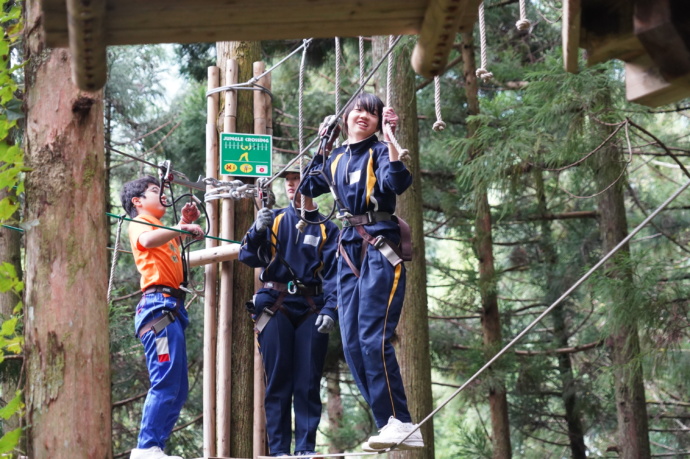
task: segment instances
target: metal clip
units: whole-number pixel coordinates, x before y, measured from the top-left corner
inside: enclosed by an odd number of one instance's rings
[[[289,281],[287,285],[287,290],[289,294],[296,294],[298,290],[298,287],[296,283],[292,281]]]

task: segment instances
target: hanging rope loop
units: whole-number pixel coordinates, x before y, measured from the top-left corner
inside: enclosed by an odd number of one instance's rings
[[[437,132],[443,131],[446,126],[442,119],[441,107],[440,92],[440,79],[437,75],[434,78],[434,97],[435,107],[436,121],[433,125],[432,129]]]
[[[531,26],[531,22],[527,19],[526,6],[526,0],[519,0],[520,19],[516,23],[517,29],[521,31],[525,30],[529,30]]]
[[[493,78],[493,74],[486,69],[487,63],[487,50],[486,39],[485,26],[484,3],[482,2],[479,7],[479,26],[480,40],[481,62],[481,67],[476,70],[476,76],[484,81],[487,81]]]
[[[389,46],[388,50],[389,52],[387,66],[386,95],[386,104],[391,107],[391,96],[393,65],[392,49],[395,41],[395,37],[391,35],[389,38]],[[393,144],[399,153],[399,159],[406,162],[409,161],[410,157],[409,150],[401,147],[395,136],[392,128],[389,122],[387,120],[383,125],[384,132]]]
[[[113,252],[113,256],[111,265],[111,269],[108,287],[107,296],[107,304],[110,305],[113,286],[114,276],[116,266],[119,253],[120,239],[122,227],[124,221],[127,215],[123,213],[119,218],[118,225],[116,233],[116,237]]]

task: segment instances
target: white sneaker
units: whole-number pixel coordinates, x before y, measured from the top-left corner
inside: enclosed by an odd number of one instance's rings
[[[386,449],[394,446],[400,443],[397,448],[400,449],[418,449],[424,447],[423,439],[420,431],[415,424],[409,423],[404,423],[391,416],[389,419],[388,424],[381,429],[379,435],[370,437],[367,443],[367,446],[376,450]]]
[[[362,445],[362,450],[366,452],[380,452],[385,450],[383,449],[376,449],[371,447],[368,442],[364,442]]]
[[[179,456],[170,456],[166,455],[160,447],[156,446],[144,449],[135,448],[131,450],[130,459],[184,459]]]

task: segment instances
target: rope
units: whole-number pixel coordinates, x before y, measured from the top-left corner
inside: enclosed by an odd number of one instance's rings
[[[432,417],[481,375],[485,371],[489,368],[521,339],[547,315],[596,271],[618,252],[623,247],[656,216],[690,186],[690,180],[678,189],[652,213],[646,218],[598,262],[585,274],[554,302],[546,309],[531,323],[488,361],[471,377],[427,416],[405,437],[394,448],[402,443]]]
[[[123,222],[125,218],[125,213],[119,217],[119,218],[114,247],[114,251],[111,265],[111,269],[108,287],[107,296],[107,304],[109,305],[111,302],[111,297],[113,286],[115,269],[119,253],[119,248],[121,232]]]
[[[484,81],[487,81],[493,78],[493,74],[486,69],[487,56],[486,47],[485,19],[484,10],[484,3],[482,2],[479,7],[479,27],[481,51],[481,67],[476,70],[476,76]]]
[[[299,151],[303,151],[303,133],[304,125],[303,104],[304,82],[304,71],[306,58],[307,46],[305,46],[303,50],[302,57],[300,65],[299,74],[298,105],[298,146]],[[305,222],[306,216],[306,199],[304,195],[301,195],[301,205],[300,212],[301,218],[295,227],[301,232],[303,232],[307,225]],[[302,181],[303,159],[301,156],[299,159],[300,181]]]
[[[336,113],[340,111],[340,72],[341,50],[340,40],[339,37],[335,37],[335,90],[334,88],[335,96],[335,100],[334,105]],[[338,147],[340,143],[339,138],[335,138],[335,147]]]
[[[439,76],[434,76],[434,94],[436,121],[433,125],[432,129],[437,132],[443,131],[446,126],[442,119],[441,107],[440,92],[440,80]]]
[[[267,93],[273,100],[273,94],[266,88],[255,83],[281,65],[287,60],[302,49],[308,47],[312,40],[312,38],[303,40],[303,43],[273,66],[268,69],[261,74],[253,77],[249,80],[247,82],[234,85],[229,85],[215,88],[206,92],[206,97],[207,97],[213,94],[229,90],[239,89],[250,90],[260,90]]]
[[[193,235],[192,233],[187,231],[171,227],[169,227],[148,222],[143,223],[143,222],[122,216],[121,216],[107,212],[106,213],[107,216],[122,219],[126,221],[140,223],[155,227],[169,230],[189,235]],[[232,240],[220,238],[208,235],[203,236],[207,238],[225,242],[240,244],[242,243],[239,241]]]
[[[393,67],[393,61],[392,54],[389,54],[388,58],[387,67],[386,90],[386,104],[390,106],[392,77]],[[391,49],[392,43],[394,38],[391,34],[389,37],[389,49]]]
[[[528,30],[531,26],[531,22],[527,19],[526,6],[526,0],[519,0],[520,19],[516,22],[516,26],[518,30]]]
[[[361,35],[359,38],[359,83],[362,87],[363,86],[364,76],[364,39]]]
[[[390,106],[391,102],[392,72],[393,74],[393,59],[392,52],[394,40],[394,36],[390,35],[389,38],[388,59],[386,85],[386,104]],[[393,131],[388,122],[383,124],[384,132],[389,138],[399,153],[399,159],[406,162],[410,160],[409,150],[402,148],[394,135]]]

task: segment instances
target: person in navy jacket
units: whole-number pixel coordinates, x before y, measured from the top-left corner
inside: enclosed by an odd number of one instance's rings
[[[334,150],[325,163],[323,154],[317,154],[310,164],[299,189],[302,194],[313,197],[330,192],[333,185],[340,209],[338,218],[343,222],[339,246],[338,273],[339,321],[346,361],[363,396],[371,408],[381,434],[370,437],[363,447],[366,451],[374,451],[396,446],[402,449],[423,448],[423,439],[416,425],[412,424],[399,367],[391,341],[402,310],[406,279],[401,248],[406,244],[400,234],[404,223],[393,215],[396,205],[396,196],[402,194],[412,183],[412,176],[399,158],[399,153],[387,136],[380,142],[375,133],[382,131],[382,122],[388,122],[393,132],[399,117],[375,95],[362,93],[349,104],[343,114],[343,131],[347,138],[344,145]]]
[[[295,430],[295,455],[308,456],[315,453],[316,434],[322,411],[320,384],[328,343],[328,333],[334,328],[337,317],[336,281],[336,258],[338,227],[319,214],[311,199],[304,197],[305,218],[312,222],[326,222],[306,225],[303,232],[295,227],[300,221],[301,209],[291,205],[283,209],[261,209],[257,214],[256,220],[243,239],[238,259],[249,266],[263,268],[260,278],[264,285],[254,294],[253,307],[258,343],[264,366],[266,381],[265,407],[270,456],[289,456],[292,434],[292,405],[294,396]],[[299,206],[302,201],[297,193],[300,177],[299,172],[286,172],[285,187],[288,198]]]

